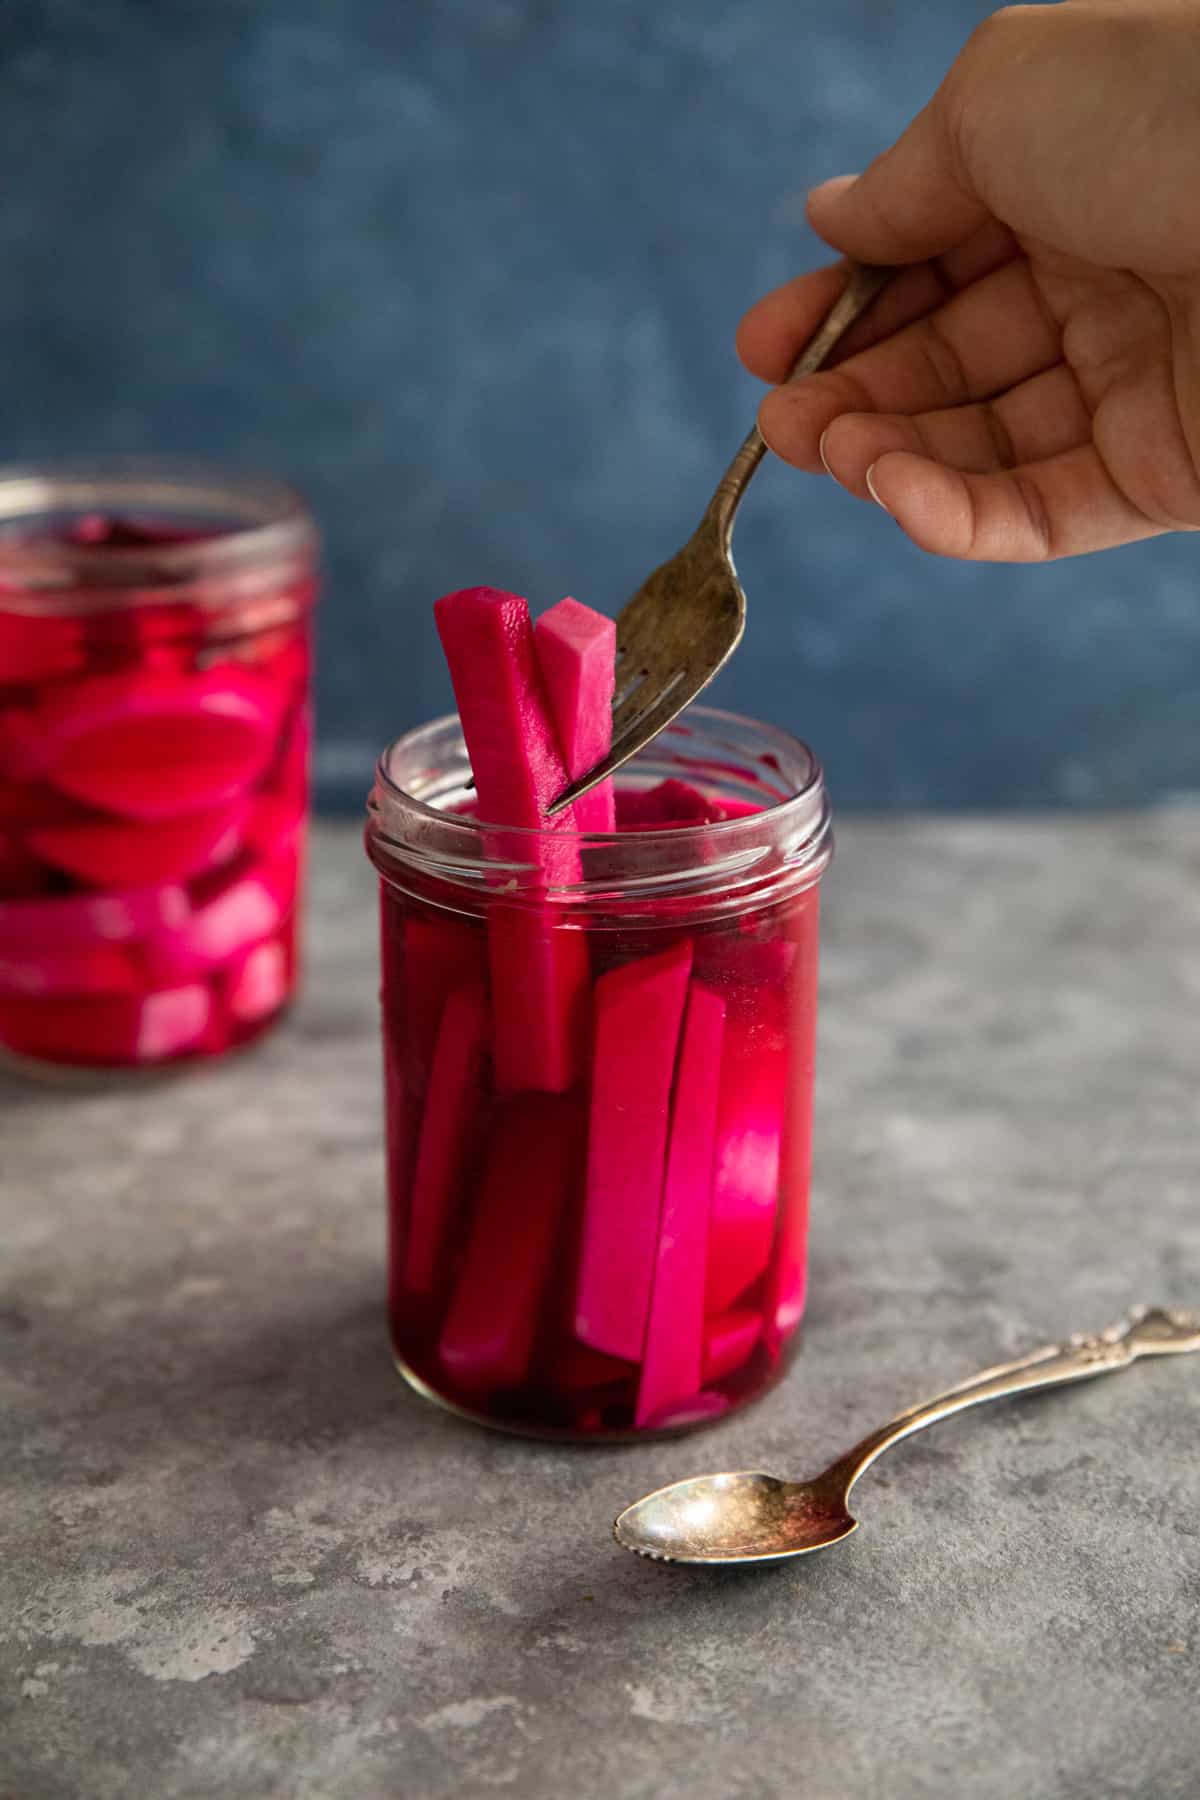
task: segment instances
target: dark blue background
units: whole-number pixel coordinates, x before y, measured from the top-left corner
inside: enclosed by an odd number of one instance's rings
[[[491,581],[546,603],[569,591],[610,611],[682,537],[753,414],[756,387],[734,361],[733,326],[751,298],[820,255],[803,226],[803,192],[814,180],[860,166],[923,102],[984,8],[966,0],[844,0],[837,6],[782,0],[12,0],[0,6],[0,369],[0,451],[8,457],[113,449],[188,451],[283,468],[309,491],[329,534],[329,580],[321,631],[319,780],[325,802],[357,806],[380,741],[449,701],[428,607],[445,588]],[[1039,571],[942,565],[907,547],[886,517],[819,482],[767,466],[742,514],[737,553],[751,602],[748,638],[716,697],[798,729],[822,751],[843,808],[1128,804],[1200,787],[1195,701],[1200,635],[1196,541],[1181,538]]]

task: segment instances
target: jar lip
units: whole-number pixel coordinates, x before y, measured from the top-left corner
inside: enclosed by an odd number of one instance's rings
[[[429,882],[444,898],[453,890],[466,910],[496,901],[584,907],[611,918],[644,915],[665,900],[689,904],[698,919],[799,891],[819,881],[832,855],[831,812],[820,765],[810,749],[784,730],[716,709],[692,705],[625,766],[643,790],[673,778],[750,809],[715,822],[605,833],[497,825],[454,810],[470,798],[470,767],[458,719],[451,714],[406,734],[383,753],[368,804],[367,852],[385,880],[421,893]]]
[[[173,458],[107,457],[88,460],[0,465],[0,578],[38,588],[87,587],[106,590],[106,605],[119,598],[119,589],[196,580],[211,574],[236,574],[263,564],[313,553],[320,538],[307,502],[290,484],[272,474]],[[56,514],[117,513],[142,511],[213,518],[217,530],[177,545],[96,546],[46,538],[25,541],[4,531],[27,517],[34,532],[38,522]]]
[[[751,813],[711,822],[699,822],[642,832],[582,833],[561,827],[516,827],[447,812],[420,799],[394,780],[387,765],[394,754],[428,736],[445,731],[458,723],[454,714],[443,715],[391,741],[376,763],[376,783],[367,805],[377,818],[389,802],[428,824],[461,830],[467,840],[476,841],[502,833],[505,840],[535,844],[549,839],[598,845],[628,844],[631,837],[652,837],[659,846],[693,843],[700,838],[720,840],[744,830],[749,819],[782,823],[794,817],[798,821],[824,798],[824,772],[812,748],[786,730],[733,712],[704,705],[690,705],[682,718],[691,724],[752,733],[773,741],[788,758],[803,757],[808,778],[790,793]],[[662,736],[679,727],[681,721],[674,721]]]

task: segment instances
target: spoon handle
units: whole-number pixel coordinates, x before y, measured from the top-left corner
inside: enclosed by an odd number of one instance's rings
[[[1116,1372],[1144,1355],[1176,1354],[1200,1349],[1200,1318],[1181,1311],[1158,1308],[1138,1308],[1122,1323],[1092,1336],[1077,1335],[1066,1342],[1042,1348],[1014,1362],[992,1367],[904,1412],[860,1442],[834,1465],[828,1476],[847,1496],[858,1479],[885,1449],[912,1434],[972,1406]]]
[[[793,366],[784,385],[798,381],[819,370],[845,334],[898,271],[894,268],[850,263],[844,288]],[[716,489],[706,515],[718,526],[727,548],[735,514],[746,487],[766,453],[766,446],[756,424],[744,439]]]

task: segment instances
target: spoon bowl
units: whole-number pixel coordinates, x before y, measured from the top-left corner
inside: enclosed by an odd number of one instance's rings
[[[823,1482],[789,1482],[758,1470],[695,1477],[675,1482],[640,1499],[619,1515],[614,1526],[615,1537],[626,1548],[656,1560],[695,1563],[737,1563],[778,1561],[828,1547],[857,1530],[857,1524],[838,1495]]]

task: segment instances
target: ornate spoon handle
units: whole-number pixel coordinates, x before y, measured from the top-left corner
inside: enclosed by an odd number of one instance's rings
[[[1158,1308],[1139,1308],[1122,1323],[1093,1336],[1078,1335],[1062,1344],[1048,1346],[1014,1362],[995,1366],[907,1410],[871,1434],[838,1460],[825,1478],[847,1496],[858,1479],[884,1450],[910,1435],[967,1408],[986,1402],[1088,1379],[1125,1368],[1141,1356],[1184,1353],[1200,1349],[1200,1317],[1181,1311]]]

